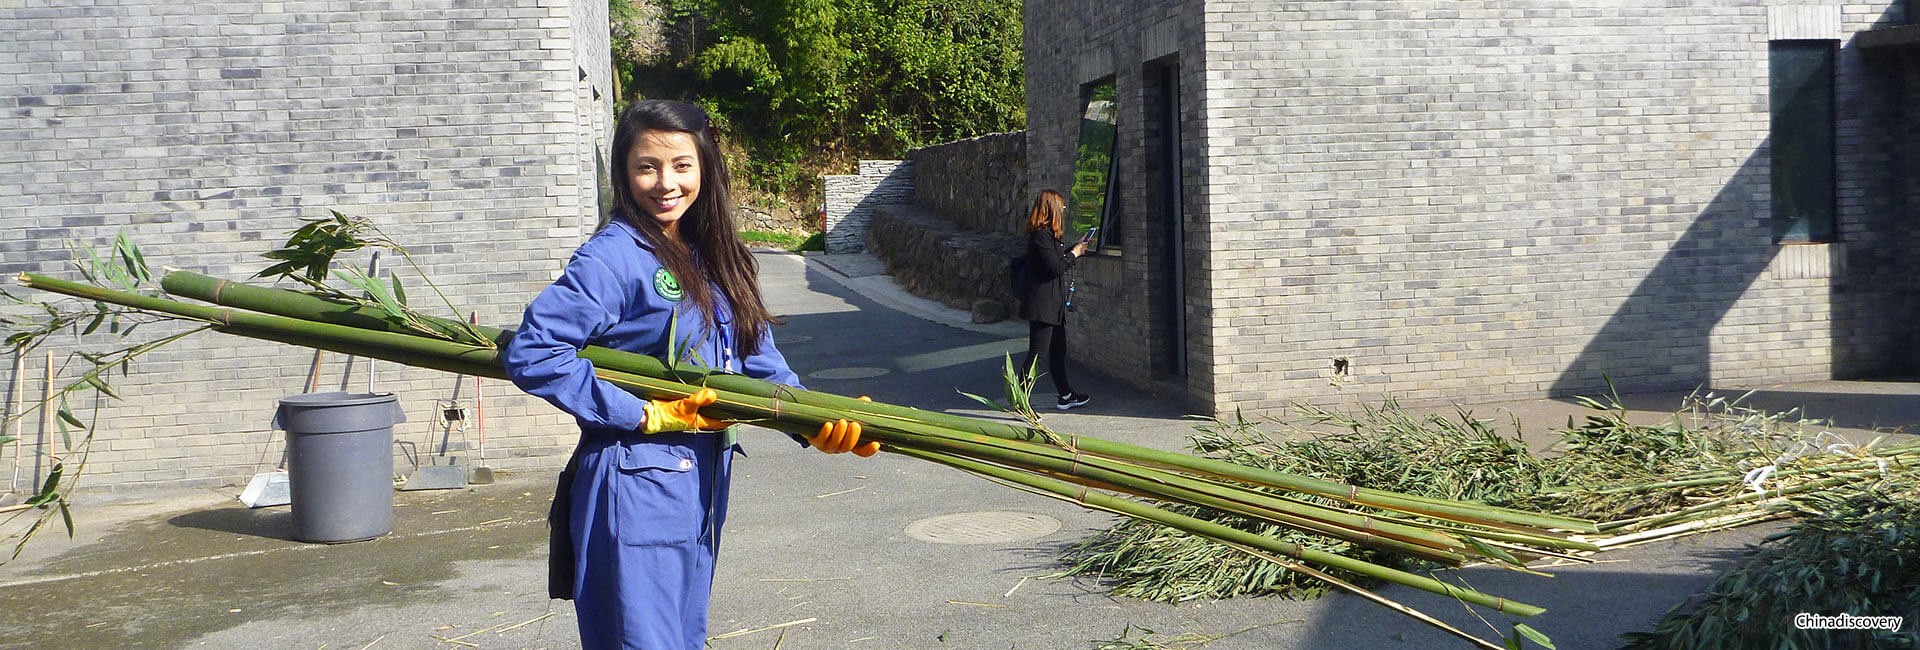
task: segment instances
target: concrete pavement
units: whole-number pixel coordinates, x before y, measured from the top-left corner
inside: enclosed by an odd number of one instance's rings
[[[1111,523],[1109,516],[1010,489],[904,456],[824,457],[769,431],[743,432],[749,456],[740,462],[715,591],[710,632],[712,648],[1085,648],[1135,626],[1164,635],[1237,633],[1206,648],[1460,647],[1451,638],[1353,596],[1337,595],[1306,603],[1264,597],[1167,605],[1110,598],[1091,580],[1051,579],[1059,548]],[[240,490],[81,495],[77,539],[47,533],[0,571],[0,647],[423,648],[578,648],[570,604],[544,598],[545,514],[553,473],[501,474],[497,483],[462,490],[396,493],[395,532],[378,540],[330,546],[291,542],[287,508],[245,509],[233,498]],[[790,321],[778,334],[782,349],[811,388],[935,410],[996,417],[959,391],[995,394],[1003,356],[1024,351],[1024,328],[1017,323],[974,326],[963,312],[905,294],[866,256],[760,255],[770,307]],[[1526,622],[1552,635],[1560,648],[1612,648],[1619,633],[1646,628],[1670,607],[1703,587],[1767,528],[1759,527],[1610,552],[1605,563],[1564,568],[1552,579],[1478,567],[1463,573],[1479,589],[1548,607],[1549,612]],[[1818,382],[1767,387],[1749,400],[1770,410],[1799,406],[1855,437],[1920,424],[1920,384],[1897,382]],[[1193,423],[1178,408],[1097,376],[1075,377],[1097,400],[1086,409],[1047,415],[1058,430],[1178,450]],[[1531,431],[1544,431],[1586,411],[1567,401],[1543,400],[1484,403],[1461,397],[1479,417],[1514,415]],[[1382,592],[1486,638],[1498,636],[1456,603],[1403,588]],[[1678,406],[1680,395],[1628,395],[1635,418],[1660,418]]]

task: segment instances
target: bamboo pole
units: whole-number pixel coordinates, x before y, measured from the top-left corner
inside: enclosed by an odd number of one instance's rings
[[[392,331],[386,326],[372,329],[222,307],[204,307],[23,273],[21,282],[33,287],[216,323],[222,331],[477,376],[503,378],[498,350]],[[970,434],[941,427],[942,422],[967,419],[956,417],[917,419],[928,412],[783,387],[741,377],[696,372],[696,378],[719,385],[722,397],[715,414],[746,422],[770,416],[785,425],[774,428],[801,435],[827,421],[851,415],[867,421],[875,438],[892,445],[926,442],[912,436],[949,439]],[[1405,541],[1423,539],[1432,544],[1439,537],[1378,519],[1342,517],[1323,508],[1313,508],[1315,522],[1301,516],[1301,508],[1266,502],[1251,509],[1226,504],[1264,501],[1256,492],[1236,487],[1229,498],[1217,491],[1225,484],[1192,483],[1179,486],[1185,499],[1201,498],[1210,504],[1279,523],[1330,534],[1326,520],[1341,520],[1354,531],[1342,537],[1358,543],[1394,544],[1372,541],[1382,532]],[[686,372],[671,373],[655,358],[601,349],[595,373],[654,399],[679,399],[697,388],[677,380]],[[231,301],[233,296],[249,296],[257,303],[278,296],[297,296],[312,309],[331,308],[335,322],[386,323],[357,309],[295,293],[216,281],[207,297]],[[1004,431],[980,432],[976,426],[974,436],[1000,440],[1002,445],[1028,445],[1021,453],[1050,455],[1056,469],[1067,450],[1029,442],[1037,434],[1024,428],[1016,438]],[[1118,454],[1082,455],[1097,438],[1069,438],[1075,465]],[[1445,518],[1481,524],[1479,516],[1462,517],[1459,512],[1481,513],[1472,507],[1438,514]],[[622,364],[676,376],[672,380],[614,369]],[[1351,498],[1362,491],[1342,485],[1343,490],[1321,490]],[[1450,541],[1437,543],[1451,555],[1462,546]],[[1147,491],[1143,496],[1182,501],[1163,492]],[[1148,461],[1179,455],[1154,451]],[[1169,475],[1163,472],[1147,478],[1164,484]],[[1129,459],[1122,460],[1144,469],[1154,465]],[[1418,514],[1434,515],[1431,508],[1418,508]]]
[[[609,364],[594,363],[596,375],[628,391],[653,399],[680,399],[702,388],[680,379],[690,376],[712,385],[721,397],[711,410],[722,419],[752,422],[790,433],[809,434],[825,421],[852,417],[868,424],[867,430],[891,452],[940,462],[974,473],[1069,498],[1084,505],[1152,521],[1211,538],[1254,547],[1451,596],[1520,615],[1532,615],[1542,610],[1392,569],[1250,533],[1091,490],[1111,489],[1156,499],[1214,507],[1379,545],[1418,557],[1458,555],[1422,546],[1416,540],[1454,545],[1459,543],[1421,528],[1367,518],[1353,519],[1259,494],[1252,487],[1210,480],[1240,466],[1212,460],[1198,477],[1178,475],[1157,463],[1183,468],[1177,454],[1115,444],[1105,447],[1106,453],[1091,453],[1098,439],[1069,437],[1065,448],[1039,442],[1035,430],[782,387],[738,377],[672,369],[649,357],[596,350]],[[22,273],[20,282],[31,287],[208,322],[226,333],[331,350],[479,377],[505,378],[497,349],[392,331],[389,323],[374,329],[223,307],[205,307]],[[1448,518],[1495,519],[1501,510],[1427,499],[1403,499],[1400,507],[1420,506],[1420,514],[1432,514],[1435,505],[1468,507],[1443,509]],[[1403,497],[1320,481],[1320,492],[1358,503],[1361,497]],[[1312,522],[1302,511],[1354,526],[1341,534],[1328,522]],[[234,295],[241,285],[217,284],[213,299]],[[1268,472],[1281,479],[1274,483],[1316,484],[1310,479]],[[334,319],[365,317],[357,308],[345,308]],[[629,370],[653,370],[666,377],[638,374]],[[967,429],[944,427],[944,422],[966,423]],[[1145,458],[1126,458],[1124,452],[1136,451]]]
[[[1307,493],[1383,509],[1474,524],[1507,524],[1532,528],[1598,532],[1591,521],[1389,492],[1271,471],[1202,457],[1093,438],[1070,438],[1070,445],[1086,453],[1162,465],[1170,469],[1208,474],[1256,485]],[[1033,441],[1045,436],[1029,427],[797,389],[742,376],[685,367],[671,368],[654,357],[590,346],[579,353],[597,367],[613,367],[630,373],[670,379],[750,395],[873,415],[884,415],[1003,439]],[[376,310],[302,293],[231,282],[185,271],[171,271],[162,278],[162,288],[171,294],[247,310],[275,314],[296,319],[338,323],[397,332],[410,331]],[[476,327],[480,334],[501,346],[512,332],[494,328]],[[437,330],[450,331],[463,325],[450,319],[425,318]]]
[[[968,472],[1028,487],[1085,506],[1113,512],[1228,541],[1291,557],[1322,566],[1344,570],[1481,605],[1518,616],[1532,616],[1544,612],[1544,608],[1489,595],[1422,576],[1405,572],[1243,531],[1212,522],[1184,516],[1135,502],[1089,491],[1083,486],[1023,473],[951,455],[906,448],[897,453],[959,468]]]

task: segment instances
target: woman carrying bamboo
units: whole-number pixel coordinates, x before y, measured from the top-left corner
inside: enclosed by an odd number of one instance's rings
[[[705,388],[681,400],[643,400],[595,376],[591,363],[575,354],[593,344],[683,362],[797,387],[800,382],[774,344],[771,327],[776,321],[763,304],[757,284],[757,264],[736,234],[731,215],[730,180],[703,110],[683,102],[651,100],[637,102],[620,116],[612,143],[615,211],[605,226],[576,250],[559,278],[532,301],[505,352],[504,364],[515,385],[575,416],[581,430],[580,444],[562,475],[550,521],[555,537],[551,596],[574,600],[584,648],[698,649],[705,646],[707,614],[715,557],[726,512],[734,440],[726,423],[699,414],[716,396]],[[860,424],[843,419],[827,423],[805,442],[826,453],[875,454],[879,443],[859,444]]]

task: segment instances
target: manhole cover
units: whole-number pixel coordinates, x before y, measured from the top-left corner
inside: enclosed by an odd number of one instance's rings
[[[869,367],[850,367],[848,368],[834,368],[817,371],[809,374],[811,378],[832,380],[859,379],[878,377],[889,373],[888,369]]]
[[[1051,517],[1033,513],[998,511],[981,511],[934,516],[911,523],[904,530],[910,538],[936,543],[951,544],[988,544],[1014,542],[1042,537],[1060,529],[1059,521]]]

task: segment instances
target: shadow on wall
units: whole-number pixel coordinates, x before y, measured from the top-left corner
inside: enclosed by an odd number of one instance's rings
[[[1623,391],[1682,390],[1709,383],[1713,330],[1754,282],[1766,271],[1780,247],[1772,243],[1767,213],[1755,211],[1766,204],[1751,198],[1768,187],[1763,144],[1743,165],[1632,292],[1549,389],[1552,396],[1583,394],[1604,390],[1609,379]],[[1648,205],[1645,212],[1615,215],[1628,223],[1644,218],[1655,205]],[[1608,282],[1610,278],[1587,278],[1578,282]],[[1647,197],[1649,204],[1664,197]]]
[[[1836,376],[1846,378],[1912,376],[1920,372],[1920,330],[1911,325],[1919,316],[1920,274],[1915,274],[1912,253],[1920,244],[1920,229],[1912,228],[1920,208],[1920,127],[1920,46],[1858,47],[1862,63],[1858,67],[1861,91],[1854,110],[1861,121],[1856,172],[1847,177],[1868,199],[1858,212],[1841,224],[1840,238],[1847,240],[1847,286],[1835,296],[1833,316],[1840,338],[1835,350]],[[1905,27],[1911,39],[1920,27]],[[1871,233],[1870,237],[1848,236],[1855,233]],[[1869,40],[1864,32],[1856,42]],[[1920,11],[1920,2],[1910,6]]]

